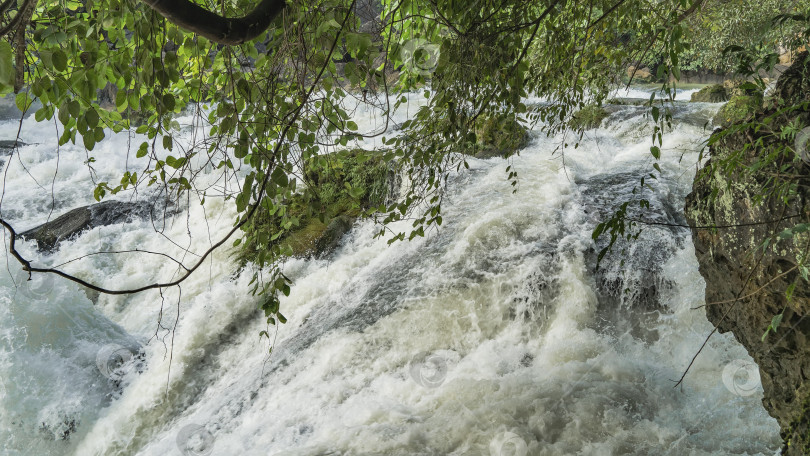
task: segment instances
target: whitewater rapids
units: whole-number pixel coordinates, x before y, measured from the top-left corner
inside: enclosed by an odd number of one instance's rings
[[[79,286],[50,276],[26,282],[18,264],[6,253],[6,271],[0,273],[0,453],[11,455],[497,455],[773,455],[780,448],[779,427],[761,406],[762,392],[745,350],[728,334],[714,336],[679,389],[672,387],[712,327],[700,309],[705,293],[687,228],[647,227],[638,242],[607,257],[596,272],[596,246],[590,237],[595,224],[633,194],[641,176],[651,171],[650,122],[643,107],[626,106],[618,109],[562,158],[550,152],[564,139],[534,132],[530,144],[510,163],[519,174],[519,191],[513,195],[502,160],[470,160],[471,169],[454,177],[447,192],[442,227],[423,238],[387,246],[371,222],[359,222],[333,255],[325,259],[292,259],[284,267],[295,284],[280,306],[289,323],[269,330],[275,346],[270,357],[256,298],[249,294],[249,274],[237,275],[231,249],[220,249],[183,287],[125,297],[101,296],[96,305]],[[22,122],[21,139],[28,144],[4,164],[2,214],[22,231],[92,201],[91,167],[96,181],[117,182],[123,169],[135,170],[145,162],[134,157],[140,136],[112,133],[88,155],[80,145],[57,146],[54,122],[36,123],[31,116]],[[189,263],[230,228],[236,215],[232,203],[215,196],[220,176],[214,170],[200,176],[200,185],[212,189],[203,206],[195,202],[157,228],[148,220],[95,228],[66,243],[52,255],[38,253],[31,242],[20,246],[27,257],[52,266],[96,251],[142,249],[166,252]],[[643,195],[653,203],[653,211],[640,216],[677,225],[694,174],[698,152],[711,131],[704,127],[719,105],[679,104],[662,155],[663,176]],[[178,266],[161,257],[133,253],[89,256],[64,268],[106,286],[129,287],[178,276]],[[189,115],[180,119],[185,140],[193,142],[204,130]],[[362,131],[380,127],[375,110],[356,113]],[[14,139],[20,122],[9,118],[0,123],[1,139]],[[114,376],[105,365],[114,352],[124,364]],[[396,114],[401,121],[417,109],[412,106]]]

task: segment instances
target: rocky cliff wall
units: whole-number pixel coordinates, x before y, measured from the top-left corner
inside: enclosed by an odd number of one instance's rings
[[[804,104],[810,97],[810,60],[805,53],[780,79],[772,97],[758,109],[749,125],[731,125],[724,131],[714,132],[709,160],[699,172],[686,203],[685,214],[690,223],[700,271],[706,282],[706,316],[722,332],[731,331],[758,364],[764,392],[763,405],[779,422],[785,442],[784,455],[810,454],[810,317],[810,288],[801,270],[810,263],[807,258],[810,244],[810,232],[796,233],[789,237],[785,231],[810,223],[810,167],[796,159],[797,150],[810,145],[802,135],[810,136],[810,129],[784,134],[786,126],[810,125],[810,109]],[[782,317],[775,331],[762,336],[780,313]],[[786,199],[771,192],[776,189],[791,189]],[[800,108],[786,111],[791,106]]]

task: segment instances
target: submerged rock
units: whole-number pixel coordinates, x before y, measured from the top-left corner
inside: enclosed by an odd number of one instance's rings
[[[671,204],[666,194],[645,188],[642,198],[650,202],[650,209],[644,209],[638,203],[642,196],[642,192],[634,192],[640,185],[641,178],[645,176],[642,169],[620,173],[598,174],[578,183],[586,213],[595,221],[603,221],[611,217],[620,202],[630,201],[627,207],[627,218],[659,224],[646,226],[641,236],[631,242],[622,238],[618,239],[611,252],[604,257],[597,269],[597,253],[608,246],[609,236],[601,236],[595,242],[594,249],[588,252],[589,261],[595,267],[593,272],[601,306],[606,306],[606,312],[623,312],[629,309],[635,311],[657,311],[662,309],[661,295],[672,289],[674,283],[663,270],[663,266],[682,244],[687,232],[683,226],[685,222],[680,211]]]
[[[19,234],[22,238],[36,241],[39,249],[45,251],[51,251],[57,248],[60,242],[77,236],[82,232],[97,227],[127,222],[136,219],[143,219],[151,214],[152,204],[145,202],[126,202],[110,200],[99,203],[74,209],[45,224]]]
[[[754,119],[759,122],[775,121],[765,129],[741,129],[716,132],[710,159],[700,172],[686,201],[685,214],[692,226],[692,237],[701,274],[706,282],[706,316],[722,332],[731,332],[757,363],[764,392],[763,406],[780,424],[785,445],[782,455],[810,455],[810,320],[805,318],[810,312],[810,288],[800,268],[807,267],[810,232],[789,231],[810,223],[810,168],[786,154],[796,146],[791,141],[764,131],[779,131],[780,126],[797,121],[805,125],[810,114],[801,110],[792,112],[790,117],[775,115],[776,107],[758,111]],[[777,83],[774,106],[792,106],[810,97],[810,66],[797,58],[797,63]],[[784,199],[771,193],[775,186],[774,175],[793,186],[793,191]],[[770,164],[763,164],[762,159],[775,151],[786,158]],[[739,394],[733,374],[725,384],[732,393]],[[724,162],[735,162],[737,171],[727,172],[725,167],[716,165]],[[774,322],[777,326],[775,332],[768,330]],[[742,379],[748,390],[755,388]],[[749,166],[753,172],[740,172]]]
[[[606,100],[606,104],[610,105],[627,106],[643,106],[648,105],[650,100],[647,98],[621,97],[617,97]]]
[[[14,148],[23,146],[27,145],[23,142],[18,140],[0,140],[0,156],[9,155]]]
[[[21,141],[17,140],[0,140],[0,167],[5,163],[6,157],[10,156],[13,152],[15,148],[27,145]]]

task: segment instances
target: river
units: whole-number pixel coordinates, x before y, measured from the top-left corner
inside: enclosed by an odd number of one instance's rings
[[[678,389],[673,386],[712,327],[703,314],[704,290],[688,229],[676,226],[647,226],[636,243],[622,244],[596,268],[595,224],[633,194],[642,176],[652,171],[649,119],[644,108],[624,105],[583,138],[580,146],[552,156],[563,137],[547,137],[538,130],[511,164],[519,174],[518,192],[513,194],[502,160],[470,160],[470,169],[450,178],[441,228],[413,241],[387,245],[386,239],[375,239],[373,222],[359,222],[330,258],[289,260],[283,268],[295,285],[280,306],[289,323],[270,330],[274,352],[258,334],[266,328],[249,289],[250,273],[238,274],[232,249],[220,249],[182,287],[123,297],[102,295],[95,304],[79,286],[58,278],[36,276],[29,282],[9,254],[0,281],[0,452],[9,455],[619,455],[773,455],[780,449],[779,427],[761,406],[762,390],[750,358],[730,334],[715,335]],[[91,180],[117,182],[123,169],[138,170],[146,160],[134,158],[141,136],[113,133],[91,153],[71,143],[58,148],[56,122],[36,123],[31,115],[22,122],[7,117],[0,124],[0,137],[12,140],[20,126],[24,147],[4,164],[2,214],[21,231],[93,201]],[[20,249],[40,264],[56,265],[98,251],[148,250],[164,252],[189,263],[231,227],[235,216],[232,202],[216,197],[225,182],[216,169],[199,175],[198,186],[208,188],[205,205],[192,201],[173,216],[159,221],[141,220],[95,228],[46,255],[27,242]],[[686,102],[675,107],[674,129],[666,135],[660,165],[664,174],[642,193],[653,205],[638,217],[674,225],[685,223],[681,211],[695,172],[698,153],[711,130],[704,128],[720,105]],[[132,253],[88,256],[63,268],[103,285],[124,288],[179,276],[178,266],[162,256]],[[204,136],[204,128],[187,115],[181,117],[182,140],[190,145]],[[372,109],[356,112],[361,131],[381,124]],[[149,188],[138,194],[123,193],[115,199],[149,198]],[[407,106],[396,115],[400,122],[416,109]],[[650,96],[636,89],[629,96]]]

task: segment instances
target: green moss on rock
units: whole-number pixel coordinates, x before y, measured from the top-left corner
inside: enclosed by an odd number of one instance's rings
[[[492,116],[482,117],[476,121],[474,128],[477,140],[477,144],[471,149],[470,154],[483,159],[495,157],[508,157],[518,150],[526,146],[529,141],[529,135],[525,127],[514,118],[503,118]]]
[[[609,114],[603,107],[596,105],[587,105],[574,114],[570,123],[571,127],[576,130],[586,130],[598,128],[601,124],[602,120],[606,118]]]
[[[387,163],[379,153],[357,149],[338,152],[313,158],[305,165],[306,187],[283,204],[283,209],[270,214],[266,207],[261,207],[245,229],[248,234],[246,243],[239,255],[242,264],[251,261],[261,264],[266,252],[275,247],[281,252],[296,257],[324,254],[334,249],[352,225],[365,211],[385,203],[392,174]],[[285,216],[290,225],[286,228],[282,226]]]
[[[713,125],[718,126],[727,127],[734,124],[741,123],[755,114],[760,108],[763,102],[763,98],[762,94],[755,94],[753,95],[738,95],[733,97],[718,111],[713,120]]]
[[[691,96],[691,102],[703,102],[718,103],[727,101],[729,98],[728,90],[721,84],[714,84],[705,87],[697,92],[693,93]]]
[[[763,405],[780,426],[785,444],[782,454],[789,456],[810,454],[810,383],[807,376],[810,371],[810,330],[806,318],[810,312],[810,290],[797,268],[805,264],[810,234],[806,232],[785,237],[778,234],[810,222],[810,168],[795,159],[794,138],[777,134],[787,125],[808,125],[806,110],[785,108],[799,106],[810,97],[810,60],[799,60],[789,68],[777,82],[771,103],[758,109],[751,119],[751,125],[738,124],[714,133],[710,141],[710,157],[696,177],[692,191],[686,198],[685,215],[692,228],[692,239],[700,272],[705,281],[706,315],[720,333],[731,332],[758,365],[764,393]],[[775,315],[782,315],[777,334],[768,330]],[[740,105],[754,104],[752,100],[739,100]],[[722,227],[718,229],[704,229],[711,226]]]

